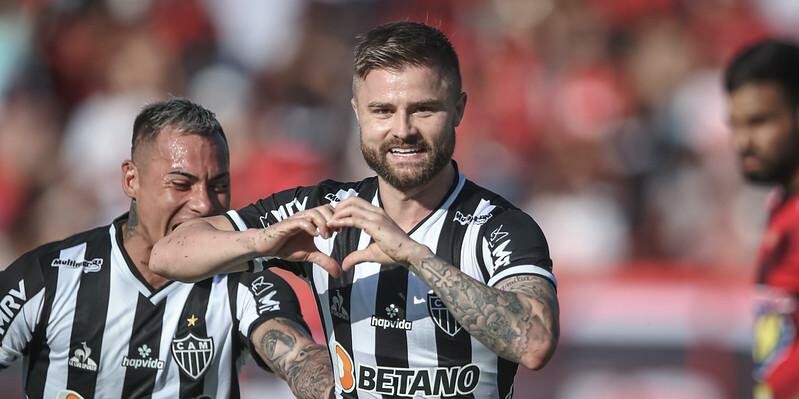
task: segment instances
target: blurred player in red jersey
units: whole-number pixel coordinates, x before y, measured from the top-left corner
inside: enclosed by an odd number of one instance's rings
[[[771,210],[767,229],[759,251],[753,357],[755,364],[755,398],[799,398],[799,341],[796,337],[799,315],[796,304],[799,297],[799,194],[799,47],[789,42],[766,40],[746,49],[735,57],[725,72],[724,83],[728,98],[729,116],[734,146],[738,154],[743,175],[752,182],[779,186],[779,197]]]

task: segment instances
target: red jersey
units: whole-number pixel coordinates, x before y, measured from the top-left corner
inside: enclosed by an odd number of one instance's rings
[[[759,253],[755,318],[753,356],[757,384],[754,397],[758,399],[772,399],[793,398],[799,395],[799,342],[796,338],[796,332],[799,325],[799,315],[797,303],[799,296],[799,195],[778,203],[772,210]]]
[[[794,294],[799,293],[799,196],[795,196],[781,203],[772,210],[769,220],[768,227],[763,239],[759,254],[758,265],[758,283],[772,287],[777,287]]]

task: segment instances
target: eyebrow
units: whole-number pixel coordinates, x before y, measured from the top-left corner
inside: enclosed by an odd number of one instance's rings
[[[187,178],[194,181],[199,180],[199,177],[198,177],[194,175],[183,171],[178,170],[174,170],[167,173],[170,175],[179,175]],[[211,181],[215,180],[219,180],[225,178],[229,178],[229,171],[228,173],[227,171],[215,176],[210,179]]]
[[[413,102],[409,104],[411,107],[430,106],[441,106],[444,102],[444,101],[433,99],[426,99],[419,101]],[[369,108],[390,107],[394,107],[395,105],[391,103],[379,102],[370,102],[368,105]]]

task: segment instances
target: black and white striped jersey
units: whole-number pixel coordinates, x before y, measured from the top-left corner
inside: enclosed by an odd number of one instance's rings
[[[414,274],[401,266],[361,263],[338,279],[330,277],[322,268],[309,264],[282,264],[307,278],[312,283],[336,374],[337,395],[344,398],[411,397],[510,398],[517,364],[502,359],[462,329],[435,293]],[[555,284],[545,236],[532,218],[492,192],[480,187],[459,174],[448,195],[438,208],[409,233],[412,238],[428,246],[439,256],[472,277],[490,286],[509,276],[525,274],[539,275]],[[348,197],[359,196],[380,207],[377,178],[369,178],[357,183],[323,182],[317,186],[296,188],[273,195],[240,210],[227,212],[228,218],[239,229],[266,227],[300,211],[328,203],[334,204]],[[358,229],[343,229],[329,239],[316,238],[318,248],[340,262],[346,255],[369,244],[370,236]]]
[[[299,304],[289,285],[271,272],[241,273],[215,277],[196,283],[171,282],[157,290],[151,288],[136,269],[122,245],[120,227],[125,219],[125,215],[109,225],[75,235],[62,241],[44,245],[22,256],[0,274],[0,370],[18,358],[24,357],[24,385],[27,398],[85,397],[110,398],[151,398],[239,397],[237,376],[252,329],[274,316],[287,317],[304,325],[299,316]]]

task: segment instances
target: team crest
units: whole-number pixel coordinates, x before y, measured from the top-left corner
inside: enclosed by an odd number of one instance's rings
[[[214,348],[214,343],[212,338],[199,338],[190,333],[179,339],[173,339],[171,347],[173,358],[185,374],[195,380],[203,374],[210,364],[213,358]]]
[[[428,307],[429,313],[432,319],[439,328],[451,336],[455,336],[462,328],[461,326],[449,312],[441,299],[434,293],[428,293]]]

